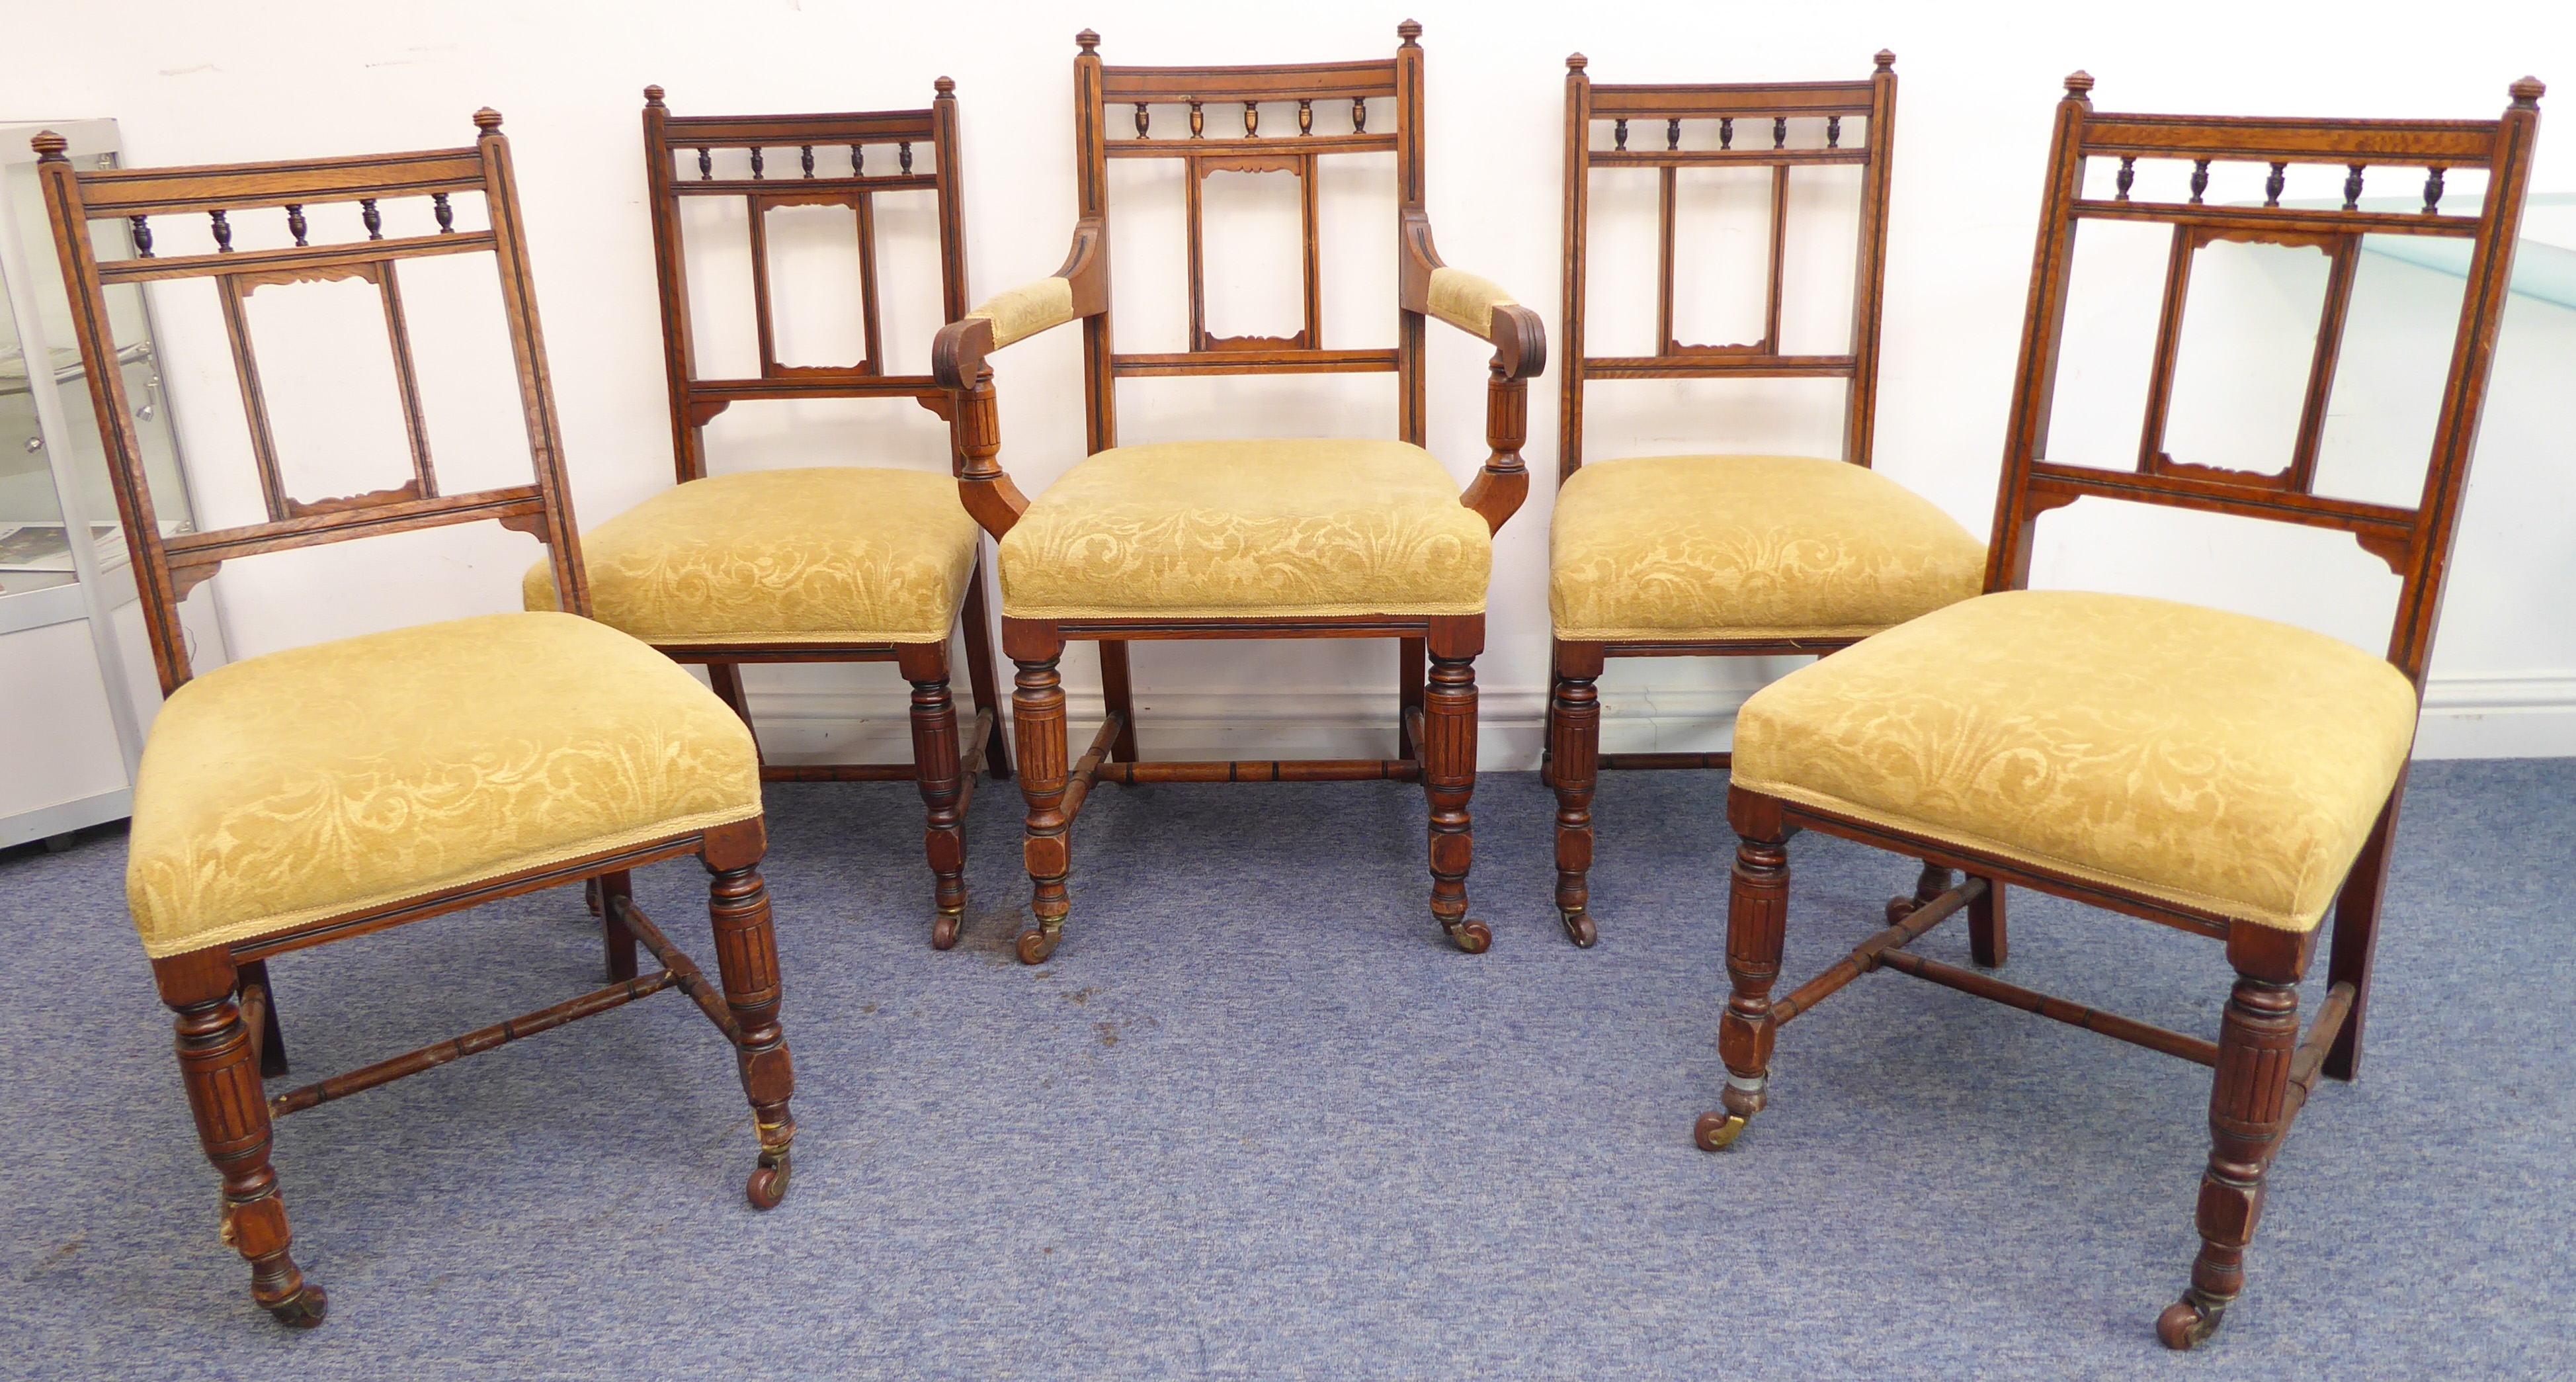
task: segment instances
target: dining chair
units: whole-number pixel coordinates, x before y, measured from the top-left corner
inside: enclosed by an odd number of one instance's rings
[[[289,1224],[270,1156],[272,1121],[674,987],[687,994],[734,1048],[760,1151],[746,1193],[757,1209],[777,1205],[789,1186],[792,1076],[770,904],[759,871],[766,838],[755,750],[735,715],[675,664],[591,618],[509,150],[497,112],[481,110],[472,147],[309,161],[107,171],[78,169],[50,131],[32,141],[83,360],[116,359],[111,302],[155,285],[209,283],[228,338],[264,516],[236,526],[164,533],[121,370],[90,367],[87,375],[164,694],[137,776],[130,833],[127,898],[162,1000],[176,1013],[177,1059],[200,1138],[222,1181],[222,1237],[252,1265],[252,1299],[291,1327],[321,1324],[328,1297],[292,1260]],[[287,1073],[267,961],[516,895],[591,879],[602,892],[611,985],[563,1003],[271,1097],[261,1077]],[[497,614],[391,630],[273,652],[192,676],[177,606],[223,564],[297,548],[491,519],[542,542],[566,612]],[[411,475],[397,486],[340,498],[292,498],[256,357],[251,304],[258,293],[314,293],[314,285],[344,285],[381,308]],[[533,481],[448,493],[434,464],[404,289],[406,267],[485,255],[495,267]],[[688,854],[708,868],[719,985],[667,940],[631,899],[630,870]],[[167,240],[192,227],[211,250],[155,254],[155,220]],[[247,212],[261,217],[256,235],[293,244],[235,247]],[[661,967],[637,976],[632,947],[641,942]]]
[[[1466,914],[1477,726],[1474,660],[1483,647],[1492,536],[1525,498],[1526,382],[1544,367],[1540,318],[1490,281],[1444,266],[1425,213],[1420,25],[1405,21],[1392,59],[1298,66],[1120,67],[1102,63],[1095,32],[1080,33],[1074,69],[1078,213],[1070,255],[1055,275],[1003,293],[938,333],[932,370],[957,396],[963,502],[998,543],[1004,651],[1018,667],[1013,703],[1035,924],[1018,938],[1020,960],[1039,964],[1056,950],[1068,912],[1069,832],[1096,783],[1420,780],[1429,801],[1430,912],[1459,950],[1483,953],[1492,931]],[[1127,644],[1138,639],[1394,638],[1401,646],[1395,759],[1150,762],[1140,756]],[[1394,372],[1395,439],[1276,438],[1119,445],[1116,383],[1125,377]],[[1203,183],[1214,173],[1284,174],[1297,179],[1301,232],[1300,329],[1290,335],[1218,337],[1207,328]],[[1318,168],[1328,158],[1393,153],[1398,244],[1393,348],[1332,348],[1324,342]],[[1189,311],[1186,350],[1119,352],[1111,331],[1109,166],[1138,158],[1181,163]],[[1088,457],[1030,501],[1002,469],[989,353],[1075,320],[1082,322]],[[1465,492],[1425,449],[1425,331],[1434,317],[1494,346],[1486,400],[1487,459]],[[1107,716],[1087,750],[1070,765],[1059,661],[1068,640],[1099,642]]]
[[[1799,670],[1751,697],[1739,717],[1727,813],[1739,839],[1729,905],[1722,1107],[1699,1120],[1696,1140],[1711,1151],[1734,1143],[1767,1102],[1778,1030],[1863,973],[1887,968],[2211,1067],[2210,1150],[2195,1212],[2201,1243],[2186,1292],[2156,1323],[2166,1346],[2186,1349],[2210,1337],[2239,1295],[2272,1161],[2319,1078],[2357,1075],[2377,936],[2424,679],[2504,303],[2538,121],[2539,80],[2517,80],[2501,118],[2487,121],[2224,118],[2096,113],[2079,71],[2058,106],[1984,591]],[[2139,596],[2028,588],[2038,518],[2080,500],[2151,504],[2347,533],[2396,573],[2395,613],[2384,659],[2321,633],[2233,612]],[[2329,405],[2362,251],[2380,236],[2465,241],[2464,280],[2421,480],[2412,503],[2351,497],[2320,481]],[[1908,947],[1963,907],[1981,915],[2002,961],[2006,886],[2021,886],[2222,942],[2235,977],[2213,1040],[2122,1017],[1917,954]],[[2312,252],[2322,264],[2318,327],[2288,366],[2307,370],[2294,440],[2262,460],[2182,444],[2169,426],[2193,270],[2212,247]],[[2134,466],[2100,465],[2050,450],[2071,415],[2057,393],[2079,226],[2099,238],[2121,223],[2170,231]],[[1790,881],[1788,841],[1803,828],[1896,851],[1968,874],[1793,992],[1775,999]],[[2262,202],[2205,200],[2213,164],[2268,167]],[[2303,1037],[2297,991],[2333,913],[2324,995]],[[2291,166],[2341,173],[2341,198],[2282,200]],[[2484,174],[2475,211],[2445,206],[2446,178]],[[2363,205],[2366,181],[2407,188],[2402,206]],[[2139,186],[2140,163],[2170,175],[2169,196]]]

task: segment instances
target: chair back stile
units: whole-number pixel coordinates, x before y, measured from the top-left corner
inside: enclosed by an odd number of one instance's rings
[[[1327,156],[1392,152],[1397,160],[1399,263],[1414,272],[1407,245],[1428,246],[1422,155],[1423,51],[1417,41],[1419,26],[1407,22],[1395,57],[1385,60],[1288,66],[1154,67],[1107,66],[1096,53],[1097,35],[1083,33],[1076,63],[1076,126],[1079,211],[1076,257],[1097,256],[1100,283],[1108,281],[1108,161],[1140,157],[1182,161],[1189,314],[1187,350],[1164,353],[1117,353],[1108,310],[1084,318],[1088,450],[1094,454],[1117,446],[1115,384],[1120,377],[1305,373],[1394,372],[1398,377],[1398,439],[1419,446],[1425,441],[1424,313],[1399,307],[1398,344],[1392,349],[1325,349],[1320,281],[1318,162]],[[1218,172],[1287,172],[1299,180],[1303,278],[1300,329],[1287,337],[1217,337],[1207,329],[1202,182]],[[1294,130],[1264,133],[1262,105],[1295,103]],[[1186,107],[1187,133],[1155,130],[1155,106]],[[1372,129],[1367,101],[1391,101],[1394,127]],[[1131,137],[1111,127],[1131,122],[1111,106],[1133,106]]]
[[[2386,659],[2415,683],[2420,694],[2503,308],[2536,133],[2541,82],[2527,78],[2512,84],[2510,106],[2494,121],[2205,118],[2095,113],[2088,98],[2093,80],[2081,71],[2069,77],[2058,110],[1986,579],[1988,592],[2026,588],[2038,516],[2089,495],[2348,531],[2402,580]],[[2201,247],[2227,241],[2317,248],[2328,256],[2329,274],[2297,439],[2281,471],[2265,473],[2194,464],[2168,454],[2164,437],[2193,257]],[[2337,498],[2315,493],[2318,454],[2363,236],[2432,236],[2471,240],[2466,282],[2420,501],[2412,507]],[[2170,224],[2172,239],[2137,466],[2127,471],[2053,463],[2046,454],[2077,227],[2086,219]],[[2262,206],[2205,203],[2210,166],[2222,162],[2260,162],[2271,169]],[[2281,205],[2287,169],[2294,162],[2346,169],[2340,209]],[[2369,210],[2359,205],[2367,174],[2391,164],[2425,174],[2420,211]],[[2132,198],[2139,159],[2189,161],[2193,166],[2187,202]],[[2461,169],[2483,169],[2489,177],[2477,215],[2455,215],[2441,209],[2446,175]],[[2112,197],[2085,197],[2086,162],[2097,157],[2119,160]]]
[[[1614,85],[1593,83],[1581,53],[1568,58],[1562,337],[1566,362],[1561,385],[1559,484],[1582,466],[1585,384],[1592,379],[1823,377],[1848,379],[1841,459],[1865,467],[1871,465],[1896,95],[1893,53],[1880,51],[1871,77],[1860,81],[1707,85]],[[1768,168],[1771,174],[1762,337],[1748,344],[1683,344],[1674,328],[1679,174],[1684,168]],[[1653,168],[1659,176],[1656,350],[1645,357],[1592,357],[1585,354],[1590,174],[1600,168]],[[1849,345],[1840,355],[1792,355],[1781,350],[1789,185],[1793,168],[1838,165],[1862,169]],[[1717,123],[1718,148],[1682,148],[1685,121]],[[1791,119],[1824,121],[1823,147],[1788,144]],[[1630,147],[1632,123],[1660,132],[1663,148]],[[1590,144],[1596,121],[1611,121],[1613,148],[1596,150]],[[1866,122],[1856,136],[1843,123],[1857,116]]]
[[[34,141],[56,247],[68,269],[74,331],[85,360],[113,359],[115,346],[105,291],[111,286],[200,278],[214,280],[232,353],[266,513],[265,522],[163,537],[155,520],[142,447],[119,370],[87,371],[163,692],[173,693],[191,677],[177,608],[189,592],[231,558],[489,518],[545,542],[565,610],[587,616],[590,611],[509,151],[497,111],[477,112],[478,142],[467,148],[326,160],[121,171],[80,171],[64,155],[65,142],[48,132]],[[287,494],[263,394],[244,304],[261,287],[349,279],[370,282],[379,290],[412,461],[413,477],[398,488],[304,502]],[[404,259],[488,252],[495,260],[534,476],[531,484],[443,494],[431,458],[396,267]],[[204,214],[218,246],[213,254],[155,257],[150,218]],[[312,243],[305,207],[350,202],[359,204],[368,238],[340,244]],[[234,250],[231,215],[247,209],[283,211],[293,246]],[[432,232],[386,238],[387,202],[427,200]],[[91,229],[98,221],[124,222],[134,247],[132,256],[101,261]],[[450,198],[466,191],[483,195],[489,229],[457,230]]]
[[[944,321],[958,320],[968,310],[954,82],[941,76],[928,109],[802,115],[689,117],[671,115],[659,85],[644,89],[643,138],[664,332],[676,471],[680,484],[707,476],[703,428],[735,401],[762,399],[912,397],[945,419],[952,413],[948,393],[927,376],[887,373],[881,332],[875,199],[879,193],[931,191],[936,199]],[[789,366],[778,359],[766,221],[771,210],[814,206],[848,208],[855,217],[865,358],[846,366]],[[701,197],[741,198],[748,211],[752,310],[760,371],[755,378],[706,378],[697,368],[681,204]],[[719,149],[748,151],[750,176],[718,176],[714,155]],[[796,166],[772,169],[769,156],[791,152]],[[917,149],[927,146],[934,166],[918,169]],[[963,466],[963,453],[952,450],[952,468]],[[689,159],[695,176],[678,165]]]

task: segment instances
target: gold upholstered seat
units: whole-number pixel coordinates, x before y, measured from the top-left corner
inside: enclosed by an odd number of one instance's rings
[[[136,783],[128,873],[130,907],[148,954],[158,958],[287,930],[300,924],[759,816],[761,799],[754,743],[738,717],[676,664],[621,633],[570,614],[499,614],[397,630],[260,656],[212,670],[179,687],[157,717]]]
[[[2330,637],[2260,619],[2154,599],[2089,593],[2006,591],[1957,604],[1855,645],[1778,681],[1746,702],[1735,726],[1734,786],[2059,873],[2262,925],[2300,931],[2314,928],[2342,885],[2410,752],[2417,714],[2414,688],[2391,664]]]
[[[1866,467],[1807,457],[1699,455],[1628,459],[1586,465],[1561,486],[1551,527],[1550,605],[1557,639],[1601,642],[1743,639],[1846,639],[1867,636],[1980,592],[1985,548],[1939,508]]]
[[[1481,614],[1492,560],[1487,519],[1461,504],[1458,487],[1443,467],[1422,448],[1396,441],[1307,439],[1198,442],[1115,448],[1089,457],[1045,489],[999,543],[1004,616],[1014,618],[1408,615]]]
[[[955,481],[945,474],[870,467],[838,466],[757,471],[692,480],[653,497],[584,535],[583,545],[597,619],[659,647],[755,642],[766,644],[944,643],[972,578],[980,531],[958,501]],[[549,564],[539,561],[525,576],[523,594],[532,611],[556,608]]]

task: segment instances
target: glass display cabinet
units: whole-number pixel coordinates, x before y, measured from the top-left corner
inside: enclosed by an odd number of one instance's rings
[[[69,157],[93,167],[115,166],[120,150],[113,120],[0,124],[0,434],[0,847],[67,836],[70,831],[130,815],[132,782],[146,730],[161,701],[84,366],[72,342],[69,303],[28,141],[43,128],[69,139]],[[147,302],[138,286],[109,290],[118,356],[145,446],[152,494],[165,532],[188,532],[196,512],[182,473]],[[193,592],[182,615],[195,666],[201,672],[226,660],[218,608],[211,583]],[[100,257],[123,258],[133,253],[120,227],[100,226]]]

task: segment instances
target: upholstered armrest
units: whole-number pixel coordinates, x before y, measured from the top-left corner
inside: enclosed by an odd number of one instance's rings
[[[987,354],[1056,327],[1107,309],[1107,281],[1102,246],[1106,231],[1099,220],[1087,217],[1076,225],[1073,244],[1065,264],[1052,276],[999,293],[961,319],[942,328],[933,342],[932,375],[942,387],[960,391],[971,389]]]
[[[1417,210],[1407,210],[1403,219],[1400,295],[1403,308],[1442,320],[1494,345],[1486,418],[1490,456],[1460,501],[1486,519],[1490,531],[1498,531],[1525,499],[1529,482],[1520,450],[1527,437],[1527,380],[1544,372],[1546,339],[1539,317],[1490,280],[1443,265],[1434,246],[1427,219]]]

